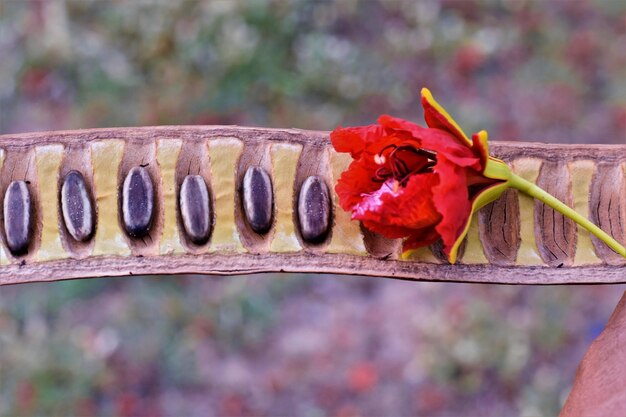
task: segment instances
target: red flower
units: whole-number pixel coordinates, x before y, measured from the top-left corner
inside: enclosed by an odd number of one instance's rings
[[[467,231],[473,212],[499,196],[508,185],[510,170],[504,163],[488,155],[486,131],[479,132],[470,140],[448,114],[436,103],[427,89],[422,89],[422,98],[427,128],[404,120],[385,115],[379,117],[377,125],[358,127],[338,128],[331,133],[331,141],[337,151],[350,153],[354,160],[340,178],[335,188],[342,209],[352,212],[352,218],[360,221],[369,229],[390,238],[407,238],[402,249],[407,250],[431,244],[441,239],[450,262],[455,263],[458,248]]]

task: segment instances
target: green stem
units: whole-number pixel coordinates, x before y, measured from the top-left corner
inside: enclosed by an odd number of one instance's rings
[[[510,186],[521,191],[528,195],[541,201],[558,212],[571,219],[601,240],[608,246],[616,252],[626,258],[626,248],[605,232],[586,218],[582,216],[574,210],[536,185],[512,173],[510,179]]]

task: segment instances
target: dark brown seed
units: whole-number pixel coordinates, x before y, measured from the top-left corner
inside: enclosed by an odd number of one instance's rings
[[[243,184],[243,206],[246,219],[251,227],[256,233],[263,234],[268,232],[272,224],[273,212],[273,195],[271,179],[265,170],[259,167],[249,167],[244,175]]]
[[[149,232],[152,222],[154,207],[154,193],[152,181],[146,168],[142,167],[134,167],[128,173],[124,181],[122,193],[122,204],[123,220],[125,228],[128,234],[134,237],[140,237],[144,236]]]
[[[94,213],[92,201],[83,176],[79,171],[71,171],[65,176],[61,191],[61,207],[65,226],[70,235],[77,241],[86,241],[92,236],[94,229]]]
[[[19,255],[26,253],[30,242],[31,222],[31,214],[32,208],[30,194],[26,181],[14,181],[9,184],[4,197],[4,226],[6,235],[7,245],[12,254]]]
[[[189,175],[185,177],[181,186],[179,199],[181,215],[185,231],[190,240],[196,244],[203,244],[208,240],[210,233],[210,203],[207,185],[202,176],[196,175]]]
[[[318,176],[310,176],[304,182],[300,190],[298,204],[298,211],[300,230],[303,239],[312,243],[318,243],[324,240],[328,233],[330,218],[330,202],[328,188],[326,184],[322,178]]]

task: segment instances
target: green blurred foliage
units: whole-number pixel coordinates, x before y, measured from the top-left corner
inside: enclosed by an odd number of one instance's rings
[[[360,277],[265,275],[245,277],[129,277],[15,286],[0,288],[0,416],[48,415],[186,415],[449,415],[522,416],[555,415],[566,397],[581,355],[603,326],[624,287],[534,287],[402,282]],[[443,1],[270,1],[0,1],[0,133],[40,130],[152,124],[237,124],[329,130],[340,124],[372,123],[381,112],[420,121],[418,89],[427,85],[469,131],[487,128],[495,139],[624,143],[626,124],[626,3],[610,0],[540,2],[523,0]]]
[[[420,120],[418,91],[425,85],[473,132],[488,127],[494,139],[535,139],[564,142],[618,142],[623,139],[614,135],[626,129],[626,53],[623,48],[625,3],[611,0],[565,1],[547,4],[525,0],[479,1],[299,1],[277,0],[181,2],[118,1],[0,1],[2,37],[0,71],[2,78],[0,131],[128,125],[221,123],[323,129],[332,129],[338,124],[370,123],[382,112]]]

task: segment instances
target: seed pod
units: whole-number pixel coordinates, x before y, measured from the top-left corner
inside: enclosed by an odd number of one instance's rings
[[[4,225],[8,249],[15,255],[21,255],[26,253],[30,242],[32,215],[31,217],[32,207],[30,193],[26,181],[13,181],[9,185],[5,193],[4,200]]]
[[[321,177],[317,176],[309,176],[304,182],[300,190],[298,204],[298,213],[300,229],[301,234],[304,240],[313,243],[318,243],[324,240],[328,233],[330,218],[330,199],[327,185]]]
[[[80,172],[73,170],[65,176],[61,190],[61,209],[65,226],[70,235],[77,241],[86,241],[92,236],[94,229],[94,210],[90,194],[89,193],[83,176]]]
[[[129,235],[135,237],[143,237],[149,232],[152,222],[154,207],[154,191],[152,181],[148,172],[144,167],[134,167],[129,172],[124,180],[122,194],[122,210],[124,227]]]
[[[208,189],[203,177],[198,175],[188,175],[184,179],[180,189],[179,201],[182,220],[185,231],[190,240],[196,244],[204,244],[208,239],[210,235],[210,203]]]
[[[244,175],[243,184],[243,208],[246,219],[250,226],[256,233],[263,234],[268,232],[272,224],[273,212],[273,193],[271,180],[265,169],[258,167],[249,167]]]

